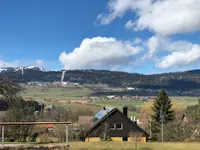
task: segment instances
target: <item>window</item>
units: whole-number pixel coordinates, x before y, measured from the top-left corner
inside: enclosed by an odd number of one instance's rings
[[[110,129],[113,130],[115,129],[115,124],[113,123],[110,124]]]
[[[116,126],[117,131],[118,130],[122,130],[123,128],[123,124],[121,123],[117,123]]]

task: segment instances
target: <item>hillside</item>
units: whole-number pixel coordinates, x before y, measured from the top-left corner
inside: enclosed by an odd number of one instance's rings
[[[182,72],[168,73],[148,75],[139,74],[135,73],[131,73],[111,71],[103,70],[66,70],[63,80],[67,82],[72,82],[82,84],[108,84],[109,86],[128,87],[137,87],[147,89],[158,89],[163,88],[173,90],[173,89],[180,90],[196,89],[200,89],[200,70],[195,70]],[[0,68],[0,77],[7,77],[18,82],[25,83],[34,81],[47,82],[61,82],[62,70],[58,71],[53,71],[41,69],[37,67],[29,66],[31,67],[15,68]]]

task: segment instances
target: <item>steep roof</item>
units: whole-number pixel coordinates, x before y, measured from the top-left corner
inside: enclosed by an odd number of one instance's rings
[[[106,114],[92,126],[92,128],[88,131],[87,136],[100,124],[103,122],[110,116],[117,111],[122,114],[122,116],[126,119],[140,131],[144,133],[148,138],[149,134],[141,128],[129,118],[122,113],[119,109],[115,108],[114,108],[111,110]]]

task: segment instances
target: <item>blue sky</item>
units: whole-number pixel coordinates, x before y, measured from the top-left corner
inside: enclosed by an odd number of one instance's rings
[[[158,0],[154,1],[150,0],[142,0],[138,2],[137,0],[96,0],[94,1],[88,0],[18,0],[2,0],[0,7],[0,67],[33,65],[49,69],[59,69],[63,68],[70,69],[104,69],[143,73],[146,74],[186,70],[199,68],[200,52],[200,11],[198,7],[200,4],[200,0],[187,0],[183,1],[179,0],[175,1],[171,0]]]

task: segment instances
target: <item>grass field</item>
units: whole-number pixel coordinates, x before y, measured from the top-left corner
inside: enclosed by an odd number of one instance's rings
[[[81,148],[84,149],[84,148],[87,150],[134,150],[135,146],[135,143],[129,142],[92,142],[94,143],[90,142],[86,143],[85,141],[84,143],[78,142],[73,142],[75,143],[70,143],[70,149],[74,150],[81,149]],[[200,148],[200,143],[163,143],[152,143],[149,142],[145,143],[138,143],[138,150],[199,150]]]
[[[135,143],[129,142],[89,142],[91,143],[83,142],[71,142],[70,145],[70,150],[134,150],[135,148]],[[152,143],[146,142],[148,143],[138,143],[138,145],[137,150],[199,150],[200,144],[200,143],[169,143],[171,142],[165,143]],[[6,143],[5,146],[13,147],[14,150],[14,147],[26,146],[30,146],[30,144],[38,147],[39,145],[42,146],[57,146],[55,145],[63,146],[66,144],[64,143],[58,143],[44,144],[40,144],[30,143],[29,144],[25,143],[15,143],[11,142],[13,143]]]
[[[122,107],[126,105],[129,106],[133,106],[139,108],[143,105],[144,105],[144,102],[143,102],[139,100],[96,100],[92,102],[96,105],[99,105],[103,107],[104,106],[109,106],[113,108],[117,108],[121,110],[122,110]],[[128,113],[130,118],[130,116],[140,117],[140,113],[136,112],[129,111]]]
[[[133,106],[139,108],[140,108],[146,105],[146,106],[151,108],[151,106],[152,102],[145,103],[145,102],[138,100],[95,100],[91,101],[87,99],[91,94],[91,90],[87,88],[72,87],[62,88],[57,87],[47,88],[43,89],[42,87],[29,87],[25,89],[27,90],[22,91],[21,94],[25,99],[29,99],[36,100],[39,102],[44,103],[47,105],[53,105],[65,107],[69,107],[73,110],[80,109],[90,109],[95,113],[97,113],[104,106],[109,106],[114,108],[118,108],[121,110],[124,105]],[[197,104],[197,98],[195,97],[169,97],[171,98],[176,109],[181,110],[179,109],[184,109],[189,105],[193,105]],[[129,112],[129,117],[131,116],[140,117],[141,113],[130,111]]]
[[[179,102],[179,104],[183,104],[187,106],[194,105],[196,105],[198,102],[198,98],[196,97],[191,97],[185,96],[183,97],[169,97],[173,100]]]
[[[75,88],[71,87],[67,88],[56,88],[58,87],[47,88],[44,90],[42,90],[42,87],[29,87],[21,93],[22,96],[26,98],[28,98],[32,97],[39,100],[42,98],[51,99],[52,101],[55,100],[71,100],[75,99],[76,100],[83,99],[83,97],[86,97],[90,95],[91,91],[89,89],[85,88]]]

